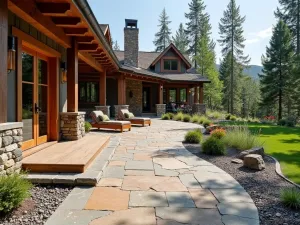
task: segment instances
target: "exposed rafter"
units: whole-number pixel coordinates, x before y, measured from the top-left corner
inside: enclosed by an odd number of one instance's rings
[[[37,6],[41,13],[48,16],[60,16],[66,14],[67,11],[71,9],[70,4],[68,3],[60,3],[45,2],[41,3],[37,3]]]
[[[76,37],[77,43],[82,44],[80,43],[84,44],[93,43],[91,42],[95,39],[94,38],[93,36],[79,36],[81,37]]]
[[[77,17],[52,17],[52,20],[57,26],[62,27],[73,27],[78,25],[79,23],[80,25],[81,19]]]
[[[84,36],[88,31],[88,29],[86,28],[64,28],[64,30],[66,34],[66,35],[71,36]]]
[[[81,51],[97,51],[98,47],[98,44],[78,44],[78,50]]]

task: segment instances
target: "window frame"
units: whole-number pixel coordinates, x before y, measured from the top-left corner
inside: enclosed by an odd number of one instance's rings
[[[82,81],[78,83],[80,84],[79,85],[78,92],[79,103],[88,104],[92,104],[99,103],[99,94],[100,88],[99,82],[91,81]],[[92,100],[92,84],[94,84],[95,97],[95,101],[91,101]],[[84,87],[84,100],[82,100],[81,95],[81,89],[83,85]],[[89,101],[87,100],[91,100]]]
[[[161,72],[165,72],[180,73],[181,69],[180,59],[176,57],[163,57],[161,60]],[[172,62],[176,62],[175,61],[177,62],[177,68],[176,70],[172,70]],[[169,69],[165,69],[165,63],[166,61],[170,61],[170,67]]]

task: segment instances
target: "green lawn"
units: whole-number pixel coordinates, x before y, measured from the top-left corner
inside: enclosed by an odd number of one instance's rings
[[[260,129],[260,138],[264,141],[264,145],[266,153],[276,158],[280,162],[283,173],[290,179],[296,183],[300,184],[300,127],[295,128],[283,127],[279,126],[256,123],[248,123],[250,130],[257,133]],[[237,124],[244,124],[242,123],[234,123]]]

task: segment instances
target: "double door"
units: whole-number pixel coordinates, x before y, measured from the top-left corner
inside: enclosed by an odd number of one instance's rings
[[[48,105],[49,99],[48,93],[49,93],[48,87],[49,81],[49,67],[48,58],[45,56],[23,46],[22,51],[22,110],[23,132],[23,142],[22,149],[26,150],[30,148],[41,144],[47,142],[48,138],[49,128],[49,109]]]

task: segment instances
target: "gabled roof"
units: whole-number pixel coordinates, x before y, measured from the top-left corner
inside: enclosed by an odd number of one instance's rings
[[[104,35],[105,35],[108,29],[109,29],[109,25],[107,24],[99,24],[100,27]]]
[[[172,42],[164,51],[160,53],[158,57],[153,61],[151,65],[153,66],[154,65],[171,49],[173,49],[178,56],[185,62],[188,67],[189,68],[193,67],[192,66],[190,62],[184,56],[176,47]]]

